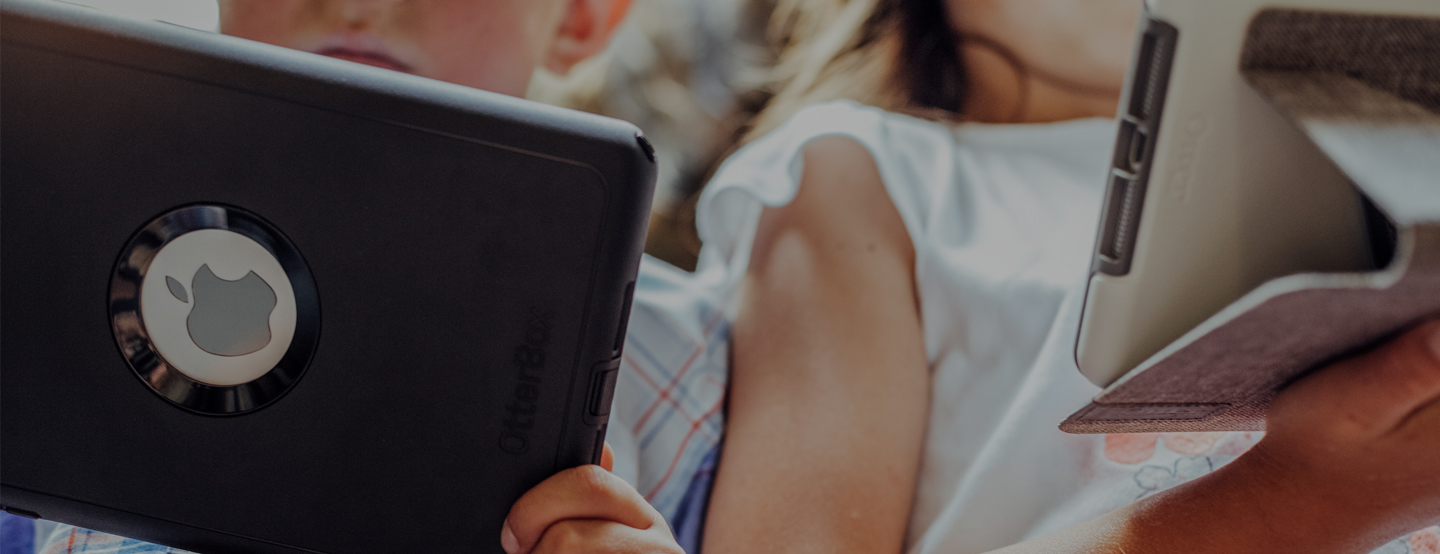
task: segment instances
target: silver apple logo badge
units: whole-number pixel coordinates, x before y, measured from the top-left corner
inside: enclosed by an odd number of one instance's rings
[[[220,278],[205,263],[194,275],[190,289],[193,293],[193,305],[186,321],[187,330],[195,345],[206,352],[219,356],[234,357],[254,353],[264,348],[271,340],[270,316],[277,303],[276,294],[266,281],[252,270],[239,280],[230,281]],[[178,301],[189,303],[191,298],[181,283],[172,277],[166,275],[166,286]]]
[[[235,415],[258,409],[284,396],[305,372],[318,343],[320,318],[319,296],[304,258],[279,230],[255,214],[233,206],[195,204],[178,207],[147,222],[126,244],[112,273],[109,303],[112,331],[129,368],[150,390],[187,411],[209,415]]]

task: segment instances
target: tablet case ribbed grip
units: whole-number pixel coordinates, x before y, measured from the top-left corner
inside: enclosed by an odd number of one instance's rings
[[[1129,273],[1155,151],[1153,137],[1158,137],[1178,32],[1176,28],[1162,21],[1149,18],[1141,35],[1136,56],[1134,78],[1124,104],[1107,187],[1098,240],[1092,261],[1092,271],[1120,277]]]
[[[1062,431],[1077,433],[1263,431],[1268,404],[1286,385],[1329,362],[1360,351],[1440,313],[1440,72],[1440,20],[1387,16],[1342,15],[1288,10],[1266,10],[1252,24],[1241,69],[1247,81],[1304,132],[1344,172],[1395,228],[1394,251],[1376,254],[1383,269],[1369,273],[1293,275],[1273,280],[1244,296],[1139,366],[1061,424]],[[1356,54],[1353,45],[1362,38],[1372,52]]]

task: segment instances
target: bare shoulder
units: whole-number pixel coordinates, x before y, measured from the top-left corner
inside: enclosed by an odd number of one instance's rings
[[[811,247],[818,247],[820,254],[877,254],[898,257],[897,261],[913,266],[913,247],[900,215],[890,198],[871,152],[855,140],[844,136],[835,135],[816,138],[807,144],[803,151],[803,170],[799,190],[792,202],[784,206],[767,210],[757,236],[757,254],[773,245],[775,239],[788,234],[806,238]]]
[[[921,454],[928,406],[929,373],[914,282],[914,253],[903,220],[890,199],[871,153],[850,137],[823,137],[807,144],[798,194],[788,205],[767,209],[762,216],[731,335],[732,359],[725,444],[707,517],[704,549],[708,552],[901,552]]]

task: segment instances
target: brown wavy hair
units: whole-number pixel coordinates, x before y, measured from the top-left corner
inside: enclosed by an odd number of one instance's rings
[[[951,27],[944,0],[778,0],[770,25],[770,33],[781,53],[772,78],[777,93],[756,118],[745,138],[746,143],[776,128],[803,106],[833,100],[848,99],[885,109],[935,119],[957,119],[965,107],[968,82],[959,51],[959,37]]]

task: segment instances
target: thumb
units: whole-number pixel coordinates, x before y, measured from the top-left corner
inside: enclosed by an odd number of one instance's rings
[[[565,520],[578,519],[604,520],[643,530],[664,522],[663,518],[634,488],[617,476],[595,465],[586,465],[563,471],[547,479],[524,494],[512,507],[502,528],[501,545],[508,554],[528,554],[537,544],[550,526]]]
[[[1346,434],[1373,436],[1387,432],[1397,427],[1412,413],[1440,397],[1440,319],[1427,322],[1369,352],[1336,363],[1293,385],[1277,398],[1274,412],[1295,410],[1339,422]]]

